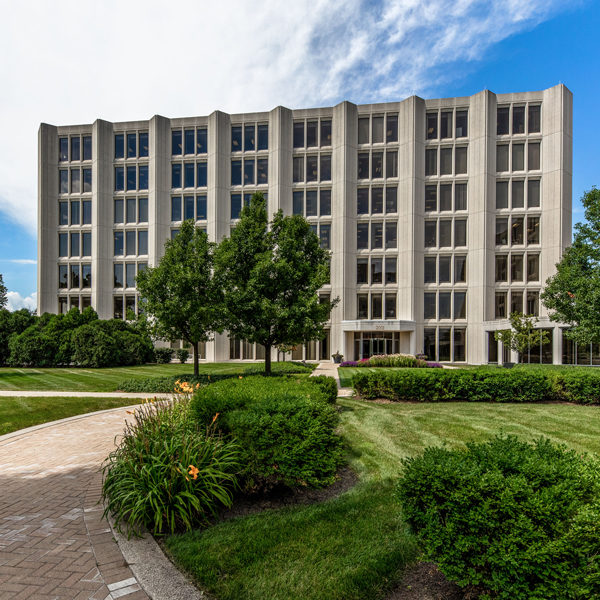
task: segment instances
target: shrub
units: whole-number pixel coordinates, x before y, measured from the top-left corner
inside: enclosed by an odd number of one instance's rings
[[[192,410],[199,423],[206,424],[218,413],[217,424],[222,432],[232,435],[242,449],[244,487],[248,491],[279,485],[320,487],[332,483],[342,459],[341,441],[334,431],[338,421],[337,411],[327,401],[322,385],[316,385],[307,380],[255,377],[243,378],[219,382],[197,390],[192,401]]]
[[[413,355],[398,354],[393,355],[377,355],[371,356],[363,366],[376,367],[398,367],[402,368],[415,367],[423,367],[427,366],[426,361],[417,359]]]
[[[600,489],[600,465],[597,460],[579,455],[544,438],[529,444],[512,437],[498,437],[486,443],[468,444],[466,450],[451,450],[444,448],[428,448],[420,457],[403,459],[404,473],[398,484],[397,492],[404,516],[423,541],[427,558],[434,560],[449,579],[479,594],[482,599],[520,600],[539,599],[583,599],[600,597],[600,505],[597,500]]]
[[[155,348],[154,351],[155,361],[160,364],[166,364],[171,362],[174,352],[171,348],[162,347],[160,348]]]
[[[323,375],[309,377],[309,381],[312,383],[320,386],[328,402],[335,405],[338,395],[338,387],[335,378]]]
[[[232,492],[239,466],[239,448],[233,443],[216,436],[212,428],[199,428],[189,414],[189,401],[184,398],[172,403],[166,401],[146,404],[135,411],[133,423],[128,423],[119,447],[110,454],[103,466],[103,498],[106,504],[105,513],[114,515],[119,525],[124,524],[128,536],[141,534],[145,528],[157,535],[190,529],[206,522],[209,515],[214,514],[219,505],[232,506]]]
[[[176,352],[176,356],[182,365],[183,364],[188,360],[189,356],[189,351],[186,349],[178,349]]]
[[[572,402],[580,404],[600,404],[600,370],[588,368],[581,369],[575,368],[562,370],[548,370],[547,375],[551,382],[553,392],[557,400]]]
[[[358,366],[358,362],[356,361],[344,361],[338,366],[343,367],[356,367]]]

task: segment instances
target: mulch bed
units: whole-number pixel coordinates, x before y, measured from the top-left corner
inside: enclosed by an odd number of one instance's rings
[[[447,580],[434,563],[430,562],[420,562],[408,567],[401,582],[396,589],[386,596],[386,600],[468,600],[469,596],[464,595],[463,591],[455,584]]]

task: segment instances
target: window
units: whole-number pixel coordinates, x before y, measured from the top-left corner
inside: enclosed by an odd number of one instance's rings
[[[69,202],[59,202],[59,225],[69,225]]]
[[[331,190],[325,190],[321,189],[319,193],[320,197],[320,216],[327,216],[331,215]]]
[[[114,157],[116,159],[120,159],[124,158],[124,134],[116,134],[114,137],[114,148],[115,146]]]
[[[509,157],[509,144],[501,144],[497,145],[496,152],[496,168],[497,172],[503,172],[508,171]]]
[[[123,199],[114,199],[114,216],[113,223],[124,223],[124,212]]]
[[[127,133],[127,158],[135,158],[137,155],[137,141],[135,133]]]
[[[58,285],[59,289],[66,289],[68,286],[68,266],[66,265],[59,265],[59,281]]]
[[[371,263],[371,284],[379,284],[383,283],[383,258],[372,258]]]
[[[59,138],[59,162],[63,162],[68,161],[68,138],[66,137],[62,137],[64,138]]]
[[[121,296],[116,296],[118,297],[114,297],[114,309],[113,314],[115,319],[123,319],[123,297]]]
[[[521,217],[513,217],[511,220],[511,243],[514,245],[522,245],[524,242],[523,230],[524,228],[524,219]]]
[[[496,292],[495,297],[495,319],[503,318],[507,317],[506,309],[507,297],[507,292]]]
[[[304,156],[293,157],[293,182],[304,182]]]
[[[426,149],[425,158],[425,176],[437,175],[437,148],[433,148],[431,149]]]
[[[293,148],[304,148],[304,121],[299,122],[294,122],[293,127]]]
[[[496,209],[504,209],[508,208],[508,181],[496,181]]]
[[[71,161],[79,161],[81,157],[80,154],[80,137],[78,136],[76,137],[72,137],[71,140]]]
[[[452,184],[442,184],[439,191],[440,193],[440,211],[452,211]]]
[[[540,142],[528,142],[527,146],[528,150],[528,170],[540,170]]]
[[[257,150],[264,150],[268,149],[268,124],[259,124],[257,128],[258,132],[257,143]]]
[[[509,107],[497,107],[497,135],[505,135],[509,133]]]
[[[331,146],[332,125],[331,120],[321,120],[321,135],[320,140],[321,146]]]
[[[394,257],[385,257],[385,283],[388,284],[392,283],[396,283],[397,279],[397,259]]]
[[[371,249],[378,249],[383,248],[383,223],[379,222],[371,222]]]
[[[148,165],[140,165],[138,168],[138,189],[143,190],[148,190]]]
[[[386,213],[397,213],[397,187],[386,187]]]
[[[368,258],[357,258],[357,262],[356,281],[357,284],[364,284],[368,283]]]
[[[539,255],[535,254],[527,254],[527,282],[534,282],[539,281]]]
[[[436,319],[436,292],[424,292],[424,319]]]
[[[454,362],[464,362],[466,359],[466,329],[454,328],[453,332],[454,336],[453,345]]]
[[[85,167],[82,171],[83,175],[83,193],[87,193],[92,191],[92,170],[90,169],[85,169]]]
[[[148,255],[148,230],[140,230],[136,233],[138,233],[138,250],[137,255]]]
[[[185,196],[183,200],[183,219],[186,220],[190,219],[194,219],[194,196]]]
[[[426,248],[437,247],[437,221],[425,221],[424,226],[424,247]]]
[[[184,154],[195,154],[195,132],[192,128],[184,131]]]
[[[242,151],[242,126],[232,126],[231,131],[231,151],[233,152]]]
[[[182,134],[181,130],[172,130],[172,155],[182,155],[183,151],[182,144]]]
[[[131,288],[135,287],[135,278],[136,274],[135,269],[136,266],[135,263],[126,263],[125,267],[126,271],[126,287]]]
[[[513,106],[513,134],[523,134],[525,131],[525,106]]]
[[[508,245],[508,218],[496,218],[496,245]]]
[[[59,236],[59,257],[67,257],[68,255],[68,234],[66,233],[60,233]]]
[[[452,111],[441,111],[440,135],[441,139],[450,138],[452,137]]]
[[[84,136],[83,139],[83,160],[86,161],[88,160],[92,160],[92,137],[90,136]]]
[[[383,188],[377,187],[378,188],[373,187],[371,190],[371,212],[375,214],[383,214]]]
[[[304,215],[304,192],[299,190],[293,192],[293,204],[292,211],[294,215]]]
[[[385,296],[385,319],[396,319],[396,294],[391,294],[387,293]]]
[[[495,258],[495,282],[508,282],[508,273],[507,269],[508,259],[506,255],[497,255]]]
[[[385,227],[385,245],[386,249],[390,249],[397,248],[397,221],[391,222],[386,222]]]
[[[452,244],[451,239],[452,221],[448,219],[443,219],[439,221],[439,247],[450,247]]]
[[[92,209],[90,200],[83,200],[82,203],[82,224],[85,225],[91,224],[92,220]]]
[[[80,248],[79,244],[80,240],[80,236],[79,233],[70,233],[70,257],[76,257],[80,256]]]
[[[122,167],[115,167],[114,171],[115,173],[115,191],[123,191],[124,189],[124,168]]]
[[[198,128],[196,132],[196,154],[203,154],[207,153],[207,128]]]
[[[393,178],[398,177],[398,155],[397,151],[391,151],[387,150],[386,153],[386,178]]]
[[[148,157],[149,151],[148,132],[140,132],[139,135],[139,157]]]
[[[539,217],[527,217],[527,244],[539,244],[539,229],[540,221]]]
[[[316,147],[317,145],[318,125],[318,121],[308,121],[306,124],[306,147]]]
[[[179,229],[172,229],[171,232],[171,240],[175,239],[176,237],[179,233]]]
[[[257,184],[261,185],[262,184],[268,184],[268,158],[258,158],[257,161]]]
[[[181,169],[181,163],[176,163],[172,165],[172,181],[171,188],[182,188]]]
[[[511,205],[513,209],[520,208],[524,208],[524,181],[520,180],[512,180],[512,203]]]
[[[358,120],[358,144],[369,144],[369,124],[370,120],[369,117],[360,117]]]
[[[241,194],[231,194],[231,219],[238,219],[240,215],[241,209]]]
[[[72,288],[80,288],[80,268],[78,264],[70,265],[70,279],[71,277],[70,286]]]
[[[369,152],[365,153],[358,153],[357,174],[357,179],[365,179],[369,177]]]
[[[440,150],[440,175],[452,175],[452,147],[442,147]]]
[[[64,194],[68,193],[68,170],[64,169],[60,170],[59,171],[59,192],[60,194]]]
[[[119,288],[123,287],[123,263],[117,263],[113,265],[113,283],[115,288]]]
[[[171,221],[176,222],[182,220],[182,205],[180,196],[176,196],[171,198]]]
[[[255,151],[255,126],[246,124],[244,127],[244,151]]]
[[[398,142],[398,119],[397,115],[391,115],[387,114],[386,117],[386,143],[394,142]]]
[[[467,137],[468,133],[468,112],[465,110],[461,111],[456,111],[456,137],[458,138],[463,137]]]
[[[81,193],[81,173],[79,169],[71,169],[71,193]]]
[[[71,204],[71,219],[70,224],[73,225],[79,225],[80,223],[80,205],[79,201],[72,201]]]
[[[454,319],[466,319],[466,293],[461,291],[462,292],[454,292]]]
[[[331,155],[320,155],[320,181],[331,181]]]
[[[184,188],[190,188],[195,187],[195,167],[194,163],[184,163]]]
[[[524,144],[512,144],[512,171],[520,171],[524,170]]]
[[[369,227],[369,223],[357,223],[357,249],[368,249]]]
[[[439,256],[439,278],[438,283],[451,283],[451,256]]]
[[[317,216],[318,212],[317,213],[318,208],[317,203],[317,190],[307,190],[306,195],[306,217],[313,216]]]
[[[455,256],[454,263],[454,283],[461,283],[466,282],[466,256]]]
[[[510,296],[510,313],[516,312],[523,313],[523,291],[518,291],[512,290]]]
[[[197,172],[197,187],[207,187],[207,161],[201,161],[196,164]]]
[[[126,170],[127,176],[127,191],[136,190],[137,186],[137,175],[135,166],[128,166]]]
[[[310,155],[306,157],[306,181],[309,182],[318,181],[318,157],[315,155]]]
[[[81,268],[81,275],[82,283],[81,288],[91,288],[92,281],[91,266],[90,264],[83,264]]]
[[[374,178],[383,178],[383,152],[372,152],[372,159],[371,170],[372,168],[371,177]]]
[[[527,202],[528,208],[536,208],[540,206],[540,180],[528,180],[527,195]]]
[[[207,220],[207,195],[200,195],[196,197],[196,220]]]
[[[438,113],[436,112],[434,113],[427,113],[426,118],[426,135],[427,139],[437,139]]]
[[[136,198],[128,198],[126,201],[126,223],[136,223]]]
[[[433,212],[437,211],[437,185],[425,185],[425,206],[424,208],[425,212]]]
[[[82,256],[91,256],[92,252],[92,236],[91,232],[84,232],[80,235],[82,235]]]
[[[231,185],[241,185],[242,181],[242,160],[231,160]]]
[[[467,174],[467,147],[455,147],[455,174]]]
[[[125,236],[125,254],[129,256],[136,254],[136,231],[126,231]]]
[[[511,254],[511,282],[523,282],[523,255],[515,254]]]
[[[539,291],[527,291],[527,299],[526,314],[528,315],[539,316]]]
[[[528,108],[528,133],[539,133],[541,128],[540,127],[541,120],[540,117],[540,105],[530,105]]]
[[[436,283],[437,279],[437,258],[434,256],[424,256],[424,283]]]
[[[371,294],[371,319],[382,319],[382,294]]]
[[[143,223],[148,222],[148,198],[138,198],[138,222]]]
[[[368,319],[368,294],[357,294],[357,319]]]

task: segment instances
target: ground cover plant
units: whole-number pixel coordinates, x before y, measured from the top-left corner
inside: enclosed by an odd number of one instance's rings
[[[2,435],[28,427],[69,417],[102,410],[132,405],[136,401],[129,398],[94,398],[52,397],[1,397],[0,402],[0,435]]]
[[[526,600],[533,598],[584,599],[600,597],[600,501],[600,463],[597,458],[582,455],[541,437],[529,444],[513,436],[499,436],[483,443],[467,445],[467,449],[427,448],[421,456],[403,459],[404,470],[397,491],[406,519],[420,536],[427,558],[434,560],[450,579],[478,595],[481,599]]]
[[[353,398],[340,398],[337,402],[340,407],[341,431],[349,447],[351,464],[360,477],[358,485],[341,496],[321,504],[268,511],[219,523],[206,529],[168,537],[165,541],[167,550],[176,563],[190,574],[202,589],[212,593],[218,600],[243,600],[304,598],[308,600],[382,599],[402,578],[404,567],[418,555],[415,539],[408,534],[397,506],[390,505],[391,491],[402,470],[401,458],[419,455],[427,446],[447,444],[448,448],[464,448],[466,442],[489,440],[501,431],[529,440],[545,435],[553,441],[566,443],[578,452],[600,452],[600,421],[595,407],[566,405],[452,403],[444,404],[383,404],[366,402]]]

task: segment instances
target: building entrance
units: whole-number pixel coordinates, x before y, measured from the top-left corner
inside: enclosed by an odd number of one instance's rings
[[[400,353],[400,332],[354,332],[354,360],[359,360],[364,358],[368,358],[374,355],[389,354],[396,354]]]

